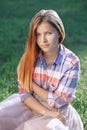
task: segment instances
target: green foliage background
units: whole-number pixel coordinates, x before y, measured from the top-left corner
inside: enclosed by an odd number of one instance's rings
[[[4,100],[7,97],[13,93],[14,93],[18,91],[17,84],[17,80],[16,69],[20,58],[25,48],[25,46],[27,39],[29,28],[29,24],[31,19],[34,15],[35,13],[41,9],[53,9],[57,11],[63,21],[65,27],[66,33],[66,38],[63,44],[74,52],[79,56],[81,63],[81,77],[79,82],[77,86],[77,90],[76,94],[77,98],[76,99],[73,103],[73,106],[76,108],[80,115],[84,124],[84,126],[85,130],[87,130],[87,79],[87,1],[85,0],[52,0],[54,1],[46,0],[43,1],[39,0],[0,0],[0,101]]]

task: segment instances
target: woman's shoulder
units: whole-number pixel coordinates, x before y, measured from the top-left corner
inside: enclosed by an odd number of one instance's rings
[[[78,63],[76,62],[80,62],[79,57],[72,51],[63,45],[61,45],[62,51],[65,57],[65,59],[73,64]]]

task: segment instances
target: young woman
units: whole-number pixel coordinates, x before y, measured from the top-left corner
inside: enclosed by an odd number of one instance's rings
[[[24,53],[20,61],[17,69],[18,79],[19,94],[15,94],[11,96],[5,101],[4,100],[1,104],[0,117],[0,125],[1,129],[0,130],[83,130],[83,125],[79,115],[77,112],[70,103],[75,99],[76,86],[78,82],[80,73],[80,65],[79,58],[71,51],[65,47],[62,43],[65,37],[65,32],[63,24],[60,18],[57,13],[53,10],[41,10],[34,16],[31,22],[30,27],[29,35],[26,48]]]

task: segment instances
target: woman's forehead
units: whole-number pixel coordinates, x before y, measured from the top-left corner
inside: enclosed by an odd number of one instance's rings
[[[41,30],[53,30],[54,28],[54,26],[51,26],[53,25],[48,22],[42,22],[39,26],[38,24],[37,31],[37,32]]]

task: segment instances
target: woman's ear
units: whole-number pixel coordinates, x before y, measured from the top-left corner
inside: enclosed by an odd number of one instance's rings
[[[61,35],[59,33],[58,38],[58,45],[60,43],[61,39]]]
[[[60,44],[62,40],[62,36],[60,35],[59,34],[58,41],[59,39],[59,44]]]

